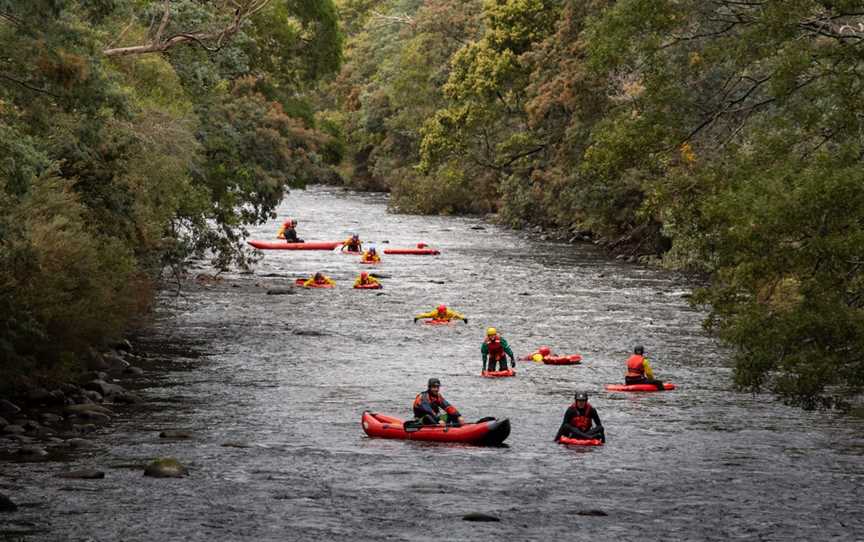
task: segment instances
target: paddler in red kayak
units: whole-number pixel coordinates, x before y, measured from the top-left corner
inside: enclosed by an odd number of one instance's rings
[[[368,263],[378,263],[381,261],[380,254],[379,256],[375,247],[370,247],[361,255],[361,262]]]
[[[366,272],[361,272],[357,279],[356,278],[353,287],[356,288],[360,286],[366,286],[375,285],[380,286],[380,282]]]
[[[304,243],[303,239],[298,238],[296,230],[297,220],[292,218],[287,218],[283,223],[279,230],[277,237],[291,243]]]
[[[445,399],[440,393],[440,380],[436,378],[429,378],[427,386],[427,391],[421,393],[416,396],[413,405],[413,412],[415,417],[424,425],[464,425],[464,420],[458,410]]]
[[[316,272],[314,276],[303,283],[303,287],[309,287],[315,285],[320,286],[324,285],[328,285],[335,286],[336,282],[332,279],[321,272]]]
[[[554,439],[556,442],[563,436],[578,439],[599,439],[605,443],[605,431],[596,410],[587,402],[588,398],[587,392],[581,391],[575,392],[575,402],[565,411],[564,419]]]
[[[549,358],[553,357],[551,350],[548,346],[541,346],[537,351],[520,358],[520,360],[525,361],[542,361]]]
[[[644,384],[655,385],[659,390],[664,391],[664,386],[663,381],[655,380],[652,368],[648,360],[644,355],[644,347],[641,345],[634,347],[634,354],[629,357],[626,363],[627,369],[625,376],[625,384],[629,385],[636,384]]]
[[[457,312],[450,309],[445,305],[441,304],[434,310],[424,313],[419,314],[413,318],[415,323],[419,320],[427,318],[437,320],[446,321],[450,321],[454,319],[461,320],[467,324],[469,319]]]
[[[354,233],[347,239],[343,241],[342,248],[343,251],[358,253],[362,252],[362,244],[358,234]]]
[[[510,366],[515,368],[515,357],[507,341],[500,336],[495,327],[489,327],[486,332],[486,336],[481,346],[481,350],[483,365],[483,371],[495,371],[496,363],[500,363],[500,371],[506,371],[507,367],[506,358],[510,357]]]

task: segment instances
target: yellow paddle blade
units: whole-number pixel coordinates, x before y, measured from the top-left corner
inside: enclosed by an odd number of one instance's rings
[[[532,356],[532,360],[535,362],[542,362],[543,358],[542,354],[536,353]]]

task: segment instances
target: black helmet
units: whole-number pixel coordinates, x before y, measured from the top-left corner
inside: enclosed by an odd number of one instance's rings
[[[634,353],[638,355],[643,355],[644,353],[644,347],[640,345],[638,345],[634,347]]]
[[[587,392],[583,391],[577,391],[575,394],[575,400],[578,401],[582,400],[586,401],[588,400],[588,396]]]
[[[437,378],[430,378],[427,385],[427,389],[431,389],[434,385],[440,387],[441,384],[439,379]]]

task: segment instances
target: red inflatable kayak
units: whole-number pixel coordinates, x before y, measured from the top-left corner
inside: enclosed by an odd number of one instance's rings
[[[334,242],[315,242],[293,243],[287,243],[283,241],[272,241],[250,240],[246,242],[256,248],[264,250],[333,250],[342,243],[338,241]]]
[[[489,378],[514,377],[516,376],[516,371],[512,369],[508,369],[503,371],[499,370],[500,371],[482,371],[481,376]]]
[[[454,324],[454,320],[450,320],[440,319],[435,318],[433,319],[427,319],[422,322],[426,325],[431,325],[435,326],[442,325],[450,325]]]
[[[309,286],[304,286],[306,279],[299,278],[295,280],[295,285],[310,288],[333,288],[336,286],[332,284],[313,284]]]
[[[577,446],[602,446],[603,442],[599,439],[579,439],[562,436],[558,442],[562,444]]]
[[[426,248],[389,248],[383,250],[383,253],[387,255],[439,255],[440,251],[436,249]]]
[[[379,261],[368,261],[362,260],[358,263],[365,265],[376,265],[382,263]]]
[[[362,418],[362,426],[365,433],[370,437],[410,440],[461,443],[477,445],[498,445],[504,442],[510,433],[510,426],[509,419],[498,420],[493,418],[463,425],[458,427],[434,426],[411,427],[406,430],[402,419],[375,413],[364,411]]]
[[[649,384],[630,384],[632,385],[607,384],[605,387],[607,391],[639,392],[654,392],[661,391],[655,385]],[[676,389],[675,385],[671,383],[664,383],[664,391],[672,390]]]
[[[352,287],[355,289],[371,289],[369,290],[377,289],[381,289],[383,285],[379,284],[365,284],[361,285],[356,285]]]
[[[544,364],[551,365],[573,365],[581,363],[582,358],[581,355],[575,354],[574,355],[564,356],[554,356],[544,357],[542,361]]]

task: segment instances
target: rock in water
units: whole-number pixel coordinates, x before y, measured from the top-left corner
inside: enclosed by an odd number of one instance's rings
[[[18,509],[17,505],[13,502],[9,498],[2,494],[0,494],[0,512],[9,511],[14,511]]]
[[[80,470],[64,472],[57,475],[59,478],[70,479],[101,479],[105,478],[105,473],[101,471],[96,470],[84,469],[85,470]]]
[[[474,512],[464,515],[462,519],[465,521],[478,522],[499,522],[500,520],[498,517],[483,513]]]
[[[188,470],[174,458],[164,458],[151,462],[145,469],[144,476],[162,478],[180,478],[188,475]]]
[[[190,439],[194,437],[190,432],[186,431],[178,430],[168,430],[160,432],[159,438],[174,439]]]
[[[609,516],[605,511],[599,510],[593,509],[595,510],[589,510],[577,511],[575,515],[586,516],[595,516],[599,517],[604,516]]]

